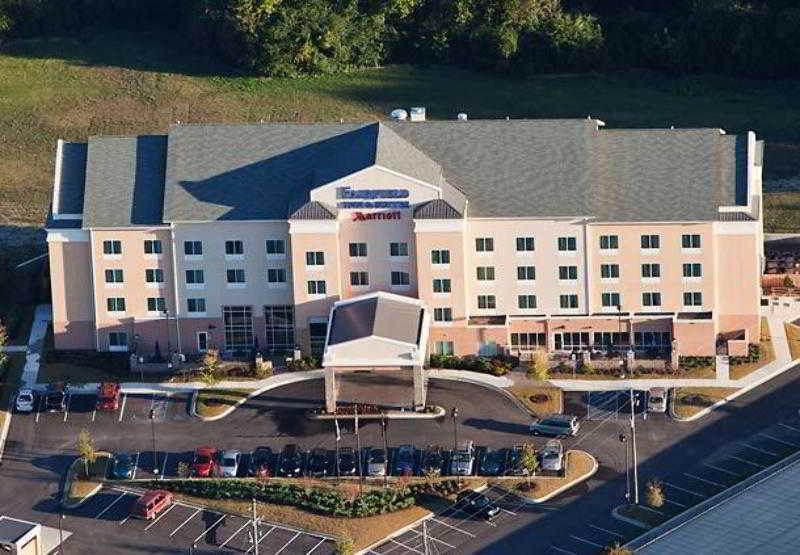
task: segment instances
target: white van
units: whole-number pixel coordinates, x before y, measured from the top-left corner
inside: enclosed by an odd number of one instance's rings
[[[662,387],[653,387],[648,392],[647,406],[648,412],[663,413],[667,411],[667,390]]]

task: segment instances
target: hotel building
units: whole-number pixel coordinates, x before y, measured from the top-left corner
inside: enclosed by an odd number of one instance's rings
[[[733,136],[720,129],[604,129],[603,121],[593,120],[470,120],[319,124],[172,125],[166,135],[90,137],[87,142],[58,142],[52,207],[47,226],[52,286],[55,347],[61,349],[152,352],[157,341],[163,351],[198,353],[210,348],[283,354],[296,348],[320,355],[325,348],[335,302],[343,309],[336,336],[344,341],[374,335],[393,345],[417,344],[413,353],[495,354],[544,348],[555,352],[587,347],[645,350],[660,349],[684,356],[739,354],[759,338],[760,277],[762,262],[762,144],[752,132]],[[363,307],[345,310],[352,300],[364,297]],[[414,298],[407,307],[397,299]]]

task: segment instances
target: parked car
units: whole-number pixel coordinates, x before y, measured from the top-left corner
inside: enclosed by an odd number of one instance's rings
[[[211,447],[200,447],[195,450],[191,467],[192,475],[199,477],[208,477],[212,475],[216,464],[217,450]]]
[[[170,506],[173,501],[173,493],[163,490],[150,490],[145,493],[135,501],[131,510],[131,515],[137,517],[148,520],[154,519],[159,514]]]
[[[459,493],[457,497],[457,504],[461,510],[470,514],[481,516],[489,521],[500,513],[500,508],[486,496],[473,490],[466,490]]]
[[[506,475],[515,476],[527,476],[527,471],[522,464],[522,456],[525,448],[521,445],[514,445],[508,452],[508,456],[506,461],[505,472]]]
[[[96,405],[96,409],[102,411],[114,411],[119,408],[121,392],[121,388],[118,383],[108,382],[104,382],[99,385]]]
[[[325,477],[330,473],[331,460],[328,451],[323,448],[314,448],[311,452],[308,462],[308,475],[315,477]]]
[[[533,422],[530,426],[530,431],[535,435],[541,435],[557,437],[575,436],[579,432],[580,425],[576,416],[566,415],[554,414]]]
[[[304,458],[302,450],[295,444],[290,444],[285,446],[279,457],[278,469],[277,474],[281,477],[298,477],[302,476],[304,469]]]
[[[562,443],[557,439],[548,440],[543,448],[539,452],[541,470],[558,471],[562,471],[564,467],[564,448]]]
[[[35,392],[31,389],[21,389],[17,394],[15,404],[16,411],[22,413],[31,412],[35,410],[36,398]]]
[[[133,475],[134,461],[130,454],[126,453],[118,453],[113,457],[111,468],[111,477],[115,479],[131,479]]]
[[[506,460],[508,454],[506,450],[500,450],[486,449],[480,463],[479,472],[480,475],[491,476],[501,476],[505,472]]]
[[[395,475],[405,475],[410,476],[414,474],[415,466],[415,449],[413,445],[405,444],[398,447],[395,453],[393,471]]]
[[[653,387],[648,392],[647,409],[649,412],[664,413],[667,409],[667,390],[662,387]]]
[[[475,449],[472,440],[461,441],[461,443],[453,454],[451,462],[450,474],[457,476],[465,476],[473,474],[475,458]]]
[[[241,452],[238,450],[226,450],[221,452],[219,459],[219,464],[218,466],[221,477],[235,477],[237,476],[241,459]]]
[[[367,454],[366,460],[367,476],[386,476],[387,468],[386,454],[383,448],[372,447]]]
[[[273,452],[271,448],[263,446],[258,446],[253,452],[250,457],[248,467],[248,475],[252,477],[269,477],[274,474],[273,465]]]
[[[51,412],[62,412],[66,410],[66,385],[63,383],[53,383],[48,385],[45,395],[44,404],[44,410]]]
[[[419,471],[421,475],[439,475],[441,474],[444,461],[444,456],[442,448],[437,445],[431,445],[424,452]]]
[[[357,455],[355,451],[352,447],[341,447],[338,451],[338,470],[340,476],[353,476],[359,473],[358,468],[359,463]]]

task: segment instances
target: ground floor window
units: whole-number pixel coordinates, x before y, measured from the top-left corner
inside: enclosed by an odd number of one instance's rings
[[[618,346],[624,343],[627,344],[628,333],[623,334],[619,332],[594,332],[594,345],[598,347],[600,346],[605,347]]]
[[[487,341],[485,342],[480,342],[478,352],[479,356],[493,356],[497,355],[498,351],[498,344],[494,341]]]
[[[454,354],[454,343],[451,341],[436,341],[434,345],[434,350],[435,354],[440,355],[446,356]]]
[[[636,347],[647,348],[658,348],[669,347],[672,341],[671,332],[634,332],[634,343]]]
[[[523,350],[532,350],[538,348],[546,348],[546,333],[511,333],[511,346],[516,349]]]
[[[266,305],[264,308],[265,322],[266,342],[265,348],[268,353],[285,353],[291,351],[294,347],[295,343],[294,336],[294,308],[290,305]]]
[[[254,346],[254,338],[252,316],[252,307],[248,306],[223,306],[224,329],[225,335],[225,346],[226,350],[234,351],[249,350]]]
[[[322,322],[311,322],[309,325],[309,331],[311,352],[313,356],[319,357],[323,355],[327,332],[328,323],[324,321]]]
[[[109,342],[109,350],[114,351],[128,351],[128,334],[125,332],[109,332],[108,336]]]
[[[554,333],[555,350],[570,350],[580,348],[584,348],[589,346],[589,332],[563,332],[563,333]]]

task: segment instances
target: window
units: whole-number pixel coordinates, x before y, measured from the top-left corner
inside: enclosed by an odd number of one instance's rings
[[[622,334],[618,332],[595,332],[593,342],[595,346],[601,346],[606,347],[615,346],[623,344],[622,338],[625,337],[625,342],[627,343],[628,334],[626,333]]]
[[[683,263],[683,277],[688,278],[698,278],[702,277],[702,265],[699,263]]]
[[[555,350],[568,350],[585,348],[589,346],[589,332],[566,332],[564,333],[555,333],[554,336]]]
[[[307,282],[307,291],[309,295],[326,295],[326,282],[323,280],[312,280]]]
[[[107,312],[123,312],[126,310],[125,299],[124,297],[108,297],[107,300]]]
[[[313,321],[309,323],[309,331],[311,351],[313,356],[321,357],[323,354],[327,335],[328,327],[327,321]]]
[[[144,254],[153,254],[155,255],[162,254],[162,242],[159,240],[144,240]]]
[[[601,264],[601,278],[606,279],[614,279],[619,278],[619,265],[615,264]]]
[[[642,295],[642,305],[646,307],[657,307],[661,306],[661,294],[658,292],[644,292]]]
[[[117,240],[104,240],[103,243],[103,251],[104,255],[121,255],[122,253],[121,241]]]
[[[128,346],[128,336],[126,332],[109,332],[108,336],[109,342],[109,346],[111,350],[127,350]]]
[[[434,321],[441,322],[448,322],[452,321],[452,308],[446,307],[448,308],[434,308]]]
[[[496,299],[494,295],[479,295],[477,301],[478,299],[478,309],[496,309]]]
[[[105,282],[110,284],[113,283],[123,283],[124,279],[123,278],[123,269],[105,269]]]
[[[451,293],[451,279],[433,279],[433,293]]]
[[[408,257],[408,244],[404,242],[391,242],[390,245],[390,257]]]
[[[202,241],[184,241],[184,254],[188,256],[201,256],[203,253]]]
[[[615,292],[604,292],[601,296],[601,302],[602,306],[607,308],[612,307],[620,307],[621,304],[620,299],[620,294]]]
[[[536,280],[536,271],[534,266],[517,266],[517,280]]]
[[[642,278],[660,278],[660,264],[647,263],[641,265],[641,274]]]
[[[185,270],[186,284],[204,284],[204,271],[199,269],[195,269],[191,270]]]
[[[264,307],[266,338],[266,348],[268,353],[284,353],[292,351],[295,345],[294,334],[294,308],[290,305],[268,305]]]
[[[246,282],[245,277],[245,269],[226,269],[226,279],[228,284],[242,284]]]
[[[559,237],[557,241],[558,251],[563,252],[573,252],[577,250],[576,239],[575,237]]]
[[[165,298],[161,297],[152,297],[147,299],[147,312],[153,312],[164,313],[166,310]]]
[[[535,243],[533,237],[516,237],[516,249],[518,252],[535,251]]]
[[[491,281],[495,279],[495,267],[486,267],[480,266],[476,268],[477,274],[477,280],[482,281]]]
[[[682,249],[701,249],[701,236],[698,234],[682,234]]]
[[[634,345],[638,347],[648,348],[649,347],[670,347],[672,340],[670,332],[634,332]]]
[[[187,309],[189,313],[206,313],[206,302],[204,298],[187,298]]]
[[[450,264],[450,250],[431,250],[431,258],[432,264]]]
[[[223,316],[225,340],[225,350],[234,351],[250,350],[254,344],[254,337],[252,319],[252,307],[248,306],[223,306]]]
[[[575,294],[564,294],[559,296],[560,308],[565,309],[574,309],[578,308],[578,296]]]
[[[145,281],[148,283],[164,283],[163,269],[145,269]]]
[[[559,280],[577,280],[577,266],[559,266]]]
[[[530,350],[539,347],[546,347],[546,333],[511,333],[511,343],[512,347],[522,350]]]
[[[536,309],[536,296],[531,294],[526,295],[518,295],[518,308],[523,309]]]
[[[493,240],[494,239],[490,237],[484,238],[485,237],[475,238],[476,246],[476,252],[492,252],[494,249]]]
[[[702,292],[683,292],[683,304],[688,307],[693,306],[702,306]]]
[[[324,252],[320,251],[307,251],[306,254],[306,266],[324,266],[325,260]]]
[[[659,249],[660,245],[660,239],[659,235],[652,234],[654,235],[641,235],[641,249]]]
[[[349,243],[349,257],[367,257],[367,243]]]
[[[267,279],[268,283],[286,283],[286,270],[283,268],[268,268],[267,271]]]
[[[267,255],[285,255],[285,244],[284,240],[274,239],[267,239],[266,242],[266,251]]]
[[[434,353],[441,356],[449,356],[454,354],[454,343],[451,341],[436,341],[434,344]]]
[[[243,255],[243,241],[239,240],[226,240],[225,243],[225,252],[226,256],[230,256]]]
[[[351,286],[357,287],[369,285],[368,273],[365,271],[359,271],[355,272],[350,272],[350,280]]]
[[[391,271],[391,286],[408,286],[410,283],[409,273],[401,271]]]
[[[600,250],[614,250],[618,249],[619,241],[617,235],[601,235],[599,239],[600,245]]]

